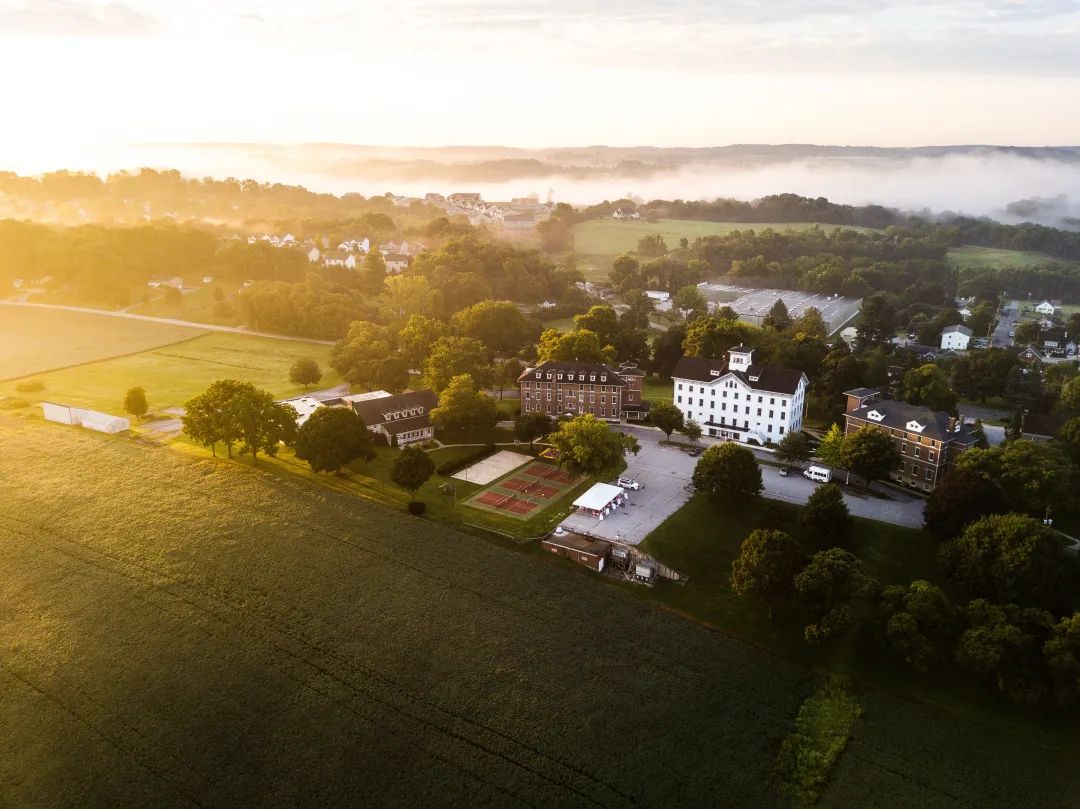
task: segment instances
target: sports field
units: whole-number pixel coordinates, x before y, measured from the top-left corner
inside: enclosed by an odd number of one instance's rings
[[[585,221],[574,226],[572,230],[573,248],[586,275],[592,280],[606,277],[612,260],[617,255],[634,250],[642,236],[659,233],[663,237],[669,249],[678,247],[680,239],[685,238],[691,242],[698,237],[712,235],[725,235],[734,231],[751,229],[759,231],[769,228],[777,231],[792,230],[803,230],[815,227],[815,223],[741,223],[662,219],[655,223],[650,223],[643,220],[627,221],[606,218]],[[824,229],[835,229],[836,225],[819,225]],[[870,230],[866,228],[850,227],[845,229]]]
[[[145,388],[152,412],[179,406],[218,379],[229,378],[250,382],[280,397],[304,392],[288,380],[290,366],[300,357],[311,357],[319,363],[324,375],[319,387],[333,386],[341,381],[327,363],[330,346],[235,334],[212,332],[178,343],[125,356],[102,360],[46,373],[33,373],[31,377],[44,383],[44,389],[29,394],[16,392],[17,379],[0,384],[0,395],[18,396],[34,404],[40,400],[54,401],[117,413],[127,389],[136,386]],[[114,320],[127,324],[121,319],[97,317],[96,320]],[[189,338],[193,330],[185,329]]]
[[[524,468],[518,469],[493,483],[466,501],[468,505],[485,510],[490,510],[520,518],[527,518],[535,516],[551,505],[561,500],[583,482],[584,478],[573,475],[550,464],[535,462]]]
[[[50,370],[138,352],[191,339],[205,333],[200,329],[77,312],[8,305],[0,305],[0,381],[19,378]]]
[[[817,687],[813,672],[642,601],[657,592],[610,586],[564,560],[525,554],[339,493],[220,460],[198,459],[158,447],[0,417],[0,443],[9,462],[0,467],[0,684],[0,805],[16,807],[286,807],[427,806],[549,807],[790,806],[771,781],[771,766],[802,702]],[[968,809],[1075,806],[1080,802],[1080,771],[1059,751],[866,688],[857,693],[864,712],[820,805]]]

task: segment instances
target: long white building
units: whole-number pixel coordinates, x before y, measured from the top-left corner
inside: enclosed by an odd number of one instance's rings
[[[704,435],[747,442],[754,440],[762,445],[770,442],[777,443],[788,433],[801,430],[806,406],[807,376],[800,371],[753,363],[753,348],[741,345],[729,350],[727,359],[694,357],[682,357],[673,371],[673,401],[687,419],[692,419],[701,425]]]

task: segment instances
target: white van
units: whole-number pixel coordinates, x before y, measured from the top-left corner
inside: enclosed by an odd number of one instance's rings
[[[831,481],[832,477],[832,471],[825,467],[812,465],[803,472],[804,477],[813,481],[821,483],[827,483]]]

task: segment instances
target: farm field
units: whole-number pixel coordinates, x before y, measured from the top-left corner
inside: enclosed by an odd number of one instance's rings
[[[0,797],[6,805],[74,807],[448,805],[493,806],[788,806],[770,782],[771,762],[816,679],[808,670],[610,588],[571,563],[539,553],[522,554],[424,520],[229,463],[58,427],[0,418],[0,442],[19,465],[0,472],[0,559],[6,574],[0,587],[0,713],[9,729],[0,761]],[[1058,807],[1080,801],[1080,773],[1059,753],[882,693],[859,693],[864,713],[821,804],[948,807]],[[69,485],[72,464],[79,468],[79,486]]]
[[[813,223],[741,223],[662,219],[655,223],[649,223],[643,220],[624,221],[607,218],[590,220],[575,225],[572,230],[573,248],[578,257],[581,269],[590,281],[606,278],[613,257],[636,248],[638,241],[644,236],[655,233],[662,235],[669,249],[677,247],[680,239],[686,238],[692,242],[696,237],[712,235],[725,235],[735,231],[752,229],[758,231],[770,228],[777,231],[790,230],[804,230],[818,226]],[[833,229],[840,226],[820,225],[824,229]],[[871,229],[851,227],[845,229],[866,230]]]
[[[97,314],[0,305],[0,380],[9,380],[40,373],[49,370],[130,354],[187,340],[205,333],[195,328],[102,316]]]
[[[219,285],[205,285],[185,292],[179,304],[171,304],[166,301],[161,290],[149,290],[149,300],[131,307],[128,311],[135,314],[167,318],[175,318],[218,325],[235,326],[242,325],[237,309],[235,297],[237,291],[230,286],[221,285],[223,290],[230,298],[224,302],[225,310],[219,310],[212,291]]]
[[[55,401],[117,413],[127,390],[134,386],[144,386],[152,412],[179,406],[218,379],[231,378],[250,382],[280,397],[304,392],[288,380],[289,368],[298,357],[313,357],[325,373],[319,387],[331,387],[341,381],[328,364],[329,346],[245,335],[216,332],[204,334],[182,342],[126,356],[103,360],[47,373],[32,373],[33,378],[44,383],[44,389],[30,394],[15,391],[16,381],[0,384],[0,395],[20,396],[34,403],[40,400]],[[183,329],[189,337],[193,330]]]
[[[978,269],[1009,269],[1045,265],[1070,266],[1080,266],[1078,263],[1056,258],[1040,252],[1011,250],[976,246],[963,246],[948,249],[948,258],[956,267]]]

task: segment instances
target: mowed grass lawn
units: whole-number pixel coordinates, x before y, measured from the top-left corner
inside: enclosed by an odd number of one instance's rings
[[[12,305],[0,305],[0,380],[10,380],[50,370],[139,352],[193,338],[206,332],[194,328],[146,322],[91,313],[44,309]]]
[[[230,378],[253,383],[279,397],[303,393],[302,389],[289,382],[289,369],[298,357],[311,357],[319,363],[325,374],[318,387],[327,387],[341,383],[340,377],[328,366],[330,346],[294,341],[225,333],[209,333],[183,342],[127,356],[99,361],[47,373],[32,374],[32,378],[44,382],[44,390],[20,394],[15,390],[18,380],[0,384],[0,395],[18,396],[34,403],[45,400],[119,413],[125,393],[131,387],[140,386],[145,389],[152,412],[179,406],[218,379]]]
[[[725,235],[736,231],[752,229],[758,231],[770,228],[777,231],[790,230],[803,230],[815,227],[815,223],[741,223],[662,219],[655,223],[649,223],[643,220],[624,221],[608,218],[590,220],[575,225],[572,230],[573,250],[578,256],[582,270],[591,281],[606,278],[613,258],[618,255],[635,249],[640,239],[647,235],[657,233],[663,236],[669,249],[678,247],[680,239],[686,238],[691,242],[698,237],[713,235]],[[835,229],[835,225],[819,225],[825,229]],[[845,228],[859,230],[870,230],[865,228]]]
[[[978,269],[1011,269],[1047,265],[1080,267],[1080,263],[1056,258],[1040,252],[1011,250],[976,246],[964,246],[948,249],[948,258],[956,267]]]

